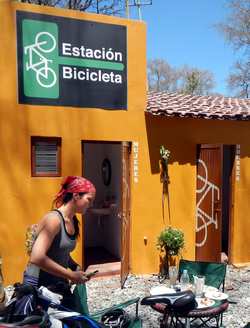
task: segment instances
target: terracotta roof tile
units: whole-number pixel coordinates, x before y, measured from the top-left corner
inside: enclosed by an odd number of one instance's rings
[[[147,112],[153,115],[159,115],[171,117],[182,117],[203,118],[208,119],[231,120],[250,120],[250,99],[227,98],[220,96],[196,96],[173,93],[155,92],[149,92],[148,95],[146,112]]]

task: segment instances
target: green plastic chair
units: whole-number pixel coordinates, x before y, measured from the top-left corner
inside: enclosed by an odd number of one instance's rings
[[[205,284],[209,286],[212,286],[218,288],[222,288],[222,291],[224,291],[225,278],[226,274],[226,264],[224,263],[209,262],[197,261],[193,261],[185,260],[181,259],[179,265],[179,277],[180,277],[184,269],[188,270],[189,278],[190,276],[190,281],[193,283],[194,278],[192,277],[195,275],[201,275],[205,276]]]
[[[80,313],[88,316],[98,322],[100,322],[102,315],[108,311],[118,309],[118,308],[123,309],[131,305],[135,304],[136,308],[135,312],[135,316],[131,319],[130,317],[131,321],[129,325],[128,328],[141,328],[142,326],[142,322],[138,315],[139,297],[132,299],[129,300],[125,302],[114,305],[112,307],[104,309],[101,310],[90,314],[87,302],[87,293],[86,286],[85,284],[81,284],[76,286],[74,290],[74,295],[77,301],[77,306],[75,310]],[[85,327],[89,327],[87,323]]]

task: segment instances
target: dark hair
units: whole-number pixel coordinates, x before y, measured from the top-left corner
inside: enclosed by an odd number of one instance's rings
[[[67,192],[64,196],[62,200],[63,204],[65,204],[69,202],[73,197],[73,193]],[[79,196],[82,196],[87,193],[83,192],[79,192],[79,194],[78,192]]]

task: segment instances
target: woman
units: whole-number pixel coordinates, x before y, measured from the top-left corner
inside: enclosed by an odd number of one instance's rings
[[[24,274],[24,282],[39,287],[44,286],[52,291],[63,295],[63,305],[74,308],[72,296],[70,289],[70,282],[78,284],[86,282],[88,279],[84,272],[80,268],[71,258],[70,254],[74,249],[76,245],[76,241],[79,234],[79,223],[75,215],[76,213],[83,214],[92,204],[95,198],[96,190],[93,184],[88,180],[82,177],[76,176],[68,176],[63,182],[60,190],[56,196],[54,202],[56,208],[45,215],[38,224],[36,228],[36,238],[32,247],[29,263]]]

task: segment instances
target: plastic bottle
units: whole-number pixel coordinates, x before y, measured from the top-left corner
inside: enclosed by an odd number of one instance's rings
[[[180,278],[181,289],[182,291],[187,289],[190,282],[190,281],[189,277],[188,272],[187,270],[183,270],[183,272]]]

